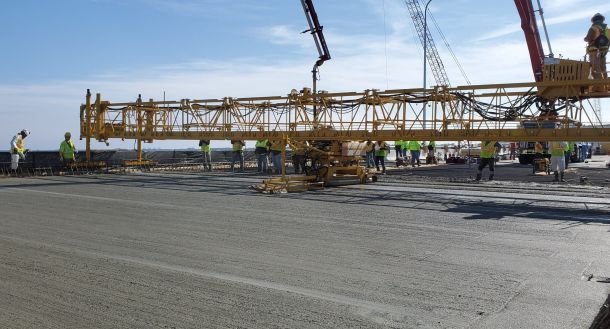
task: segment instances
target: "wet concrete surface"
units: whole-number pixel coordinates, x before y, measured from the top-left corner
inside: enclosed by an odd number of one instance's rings
[[[610,292],[610,286],[597,278],[610,277],[610,191],[602,186],[518,182],[498,181],[473,184],[465,180],[426,180],[410,172],[392,171],[375,184],[355,185],[296,194],[264,195],[247,189],[262,177],[246,174],[145,174],[4,179],[0,181],[0,327],[15,328],[589,328]],[[442,169],[428,167],[419,172]]]

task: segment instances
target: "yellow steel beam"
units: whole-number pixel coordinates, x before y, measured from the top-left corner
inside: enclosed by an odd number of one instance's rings
[[[579,80],[556,82],[500,84],[424,89],[367,90],[363,92],[318,93],[314,95],[307,89],[298,92],[294,90],[285,96],[182,100],[178,101],[143,101],[115,103],[101,100],[99,93],[94,104],[89,99],[81,108],[81,136],[104,141],[112,138],[133,139],[150,142],[154,140],[169,140],[282,139],[283,135],[292,140],[430,140],[445,141],[468,140],[492,140],[515,141],[550,140],[610,141],[609,128],[604,128],[588,100],[590,98],[610,97],[608,92],[588,92],[596,86],[610,85],[610,80]],[[317,108],[317,118],[313,117],[313,106]],[[430,119],[424,121],[424,110]]]

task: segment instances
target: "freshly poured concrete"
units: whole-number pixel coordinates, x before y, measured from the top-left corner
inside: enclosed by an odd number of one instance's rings
[[[376,184],[348,186],[298,194],[263,195],[246,188],[262,178],[254,176],[215,173],[200,175],[163,174],[0,179],[0,328],[497,328],[588,328],[609,293],[609,284],[599,282],[610,275],[610,194],[606,188],[587,187],[514,185],[502,181],[474,184],[397,181],[395,175]]]

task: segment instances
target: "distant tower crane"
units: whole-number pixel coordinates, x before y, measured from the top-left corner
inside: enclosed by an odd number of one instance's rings
[[[419,0],[404,0],[410,14],[420,41],[426,50],[426,54],[427,60],[437,84],[441,86],[451,86],[444,66],[428,27],[425,21],[424,14],[420,6]]]

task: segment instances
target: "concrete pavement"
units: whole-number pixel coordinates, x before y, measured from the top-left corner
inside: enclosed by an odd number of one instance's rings
[[[298,194],[264,195],[249,191],[246,186],[260,181],[260,176],[211,174],[197,175],[166,174],[0,179],[0,297],[0,325],[9,328],[476,328],[589,328],[610,291],[603,279],[610,276],[610,200],[607,188],[556,186],[527,189],[500,182],[472,184],[405,182],[388,181],[362,186],[348,186]]]

